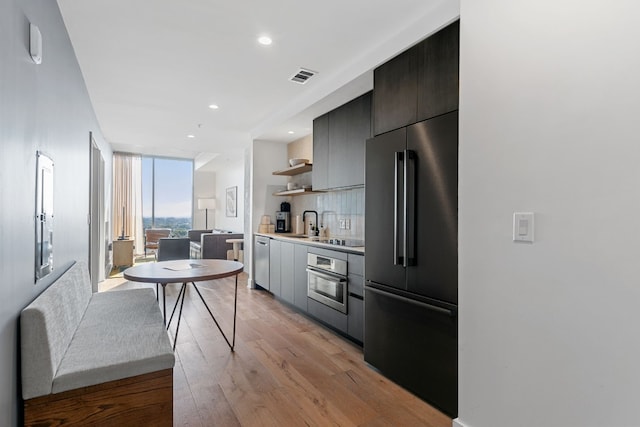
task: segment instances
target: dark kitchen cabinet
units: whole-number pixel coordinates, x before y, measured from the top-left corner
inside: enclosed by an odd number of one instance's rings
[[[308,313],[317,319],[343,333],[347,333],[348,323],[348,317],[347,315],[328,306],[309,298],[308,301]]]
[[[417,121],[425,120],[458,109],[459,87],[459,22],[458,20],[430,37],[420,44],[418,71],[418,84]]]
[[[348,273],[349,275],[353,274],[361,276],[364,274],[364,256],[355,254],[349,253],[347,258],[348,262]],[[362,295],[362,293],[359,294]]]
[[[364,185],[364,154],[365,142],[371,135],[371,91],[357,98],[329,113],[329,156],[328,171],[329,188],[339,188]]]
[[[306,245],[295,244],[294,253],[294,299],[293,304],[304,312],[307,312],[307,274],[306,270],[307,262],[307,254],[308,250]]]
[[[329,149],[329,112],[313,120],[313,159],[314,167],[312,171],[312,184],[314,189],[319,190],[328,188],[329,184],[328,177]]]
[[[373,113],[374,134],[376,135],[417,122],[417,102],[416,95],[418,91],[418,47],[413,47],[395,57],[374,70]]]
[[[270,243],[269,254],[270,254],[269,261],[269,281],[270,285],[269,289],[275,296],[280,296],[281,292],[281,250],[282,242],[278,240],[272,239]]]
[[[348,317],[347,334],[354,339],[362,343],[364,336],[364,329],[363,288],[364,280],[362,276],[358,275],[349,274],[348,279],[349,288],[348,303]]]
[[[372,93],[369,92],[314,120],[314,133],[313,137],[314,153],[313,186],[314,190],[344,188],[364,185],[364,152],[365,142],[371,135],[371,124],[372,118],[371,111]]]
[[[294,303],[294,243],[282,242],[281,245],[281,254],[280,274],[281,278],[280,297],[285,301],[292,304]]]
[[[373,124],[374,134],[377,135],[431,118],[458,109],[459,21],[456,21],[413,47],[395,57],[374,70],[373,113]]]
[[[347,334],[356,341],[362,343],[364,338],[364,315],[363,298],[349,295],[348,300],[349,311],[348,316]]]

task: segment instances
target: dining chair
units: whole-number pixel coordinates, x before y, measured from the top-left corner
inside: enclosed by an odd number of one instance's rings
[[[172,229],[164,228],[151,228],[145,230],[145,247],[144,245],[145,258],[147,254],[147,250],[154,250],[157,255],[158,248],[158,242],[160,238],[165,238],[169,237]]]
[[[181,260],[190,258],[190,238],[158,238],[158,245],[156,257],[157,261]],[[156,282],[156,295],[158,300],[158,284]]]
[[[169,238],[165,237],[158,239],[157,261],[179,260],[184,259],[190,259],[190,238]]]

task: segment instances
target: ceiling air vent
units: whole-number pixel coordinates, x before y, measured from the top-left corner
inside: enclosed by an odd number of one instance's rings
[[[317,74],[317,72],[310,70],[302,68],[301,68],[289,79],[293,82],[301,84],[305,84],[310,78],[316,74]]]

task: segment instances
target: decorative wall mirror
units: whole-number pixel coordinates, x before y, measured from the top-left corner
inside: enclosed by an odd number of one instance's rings
[[[35,224],[35,282],[52,272],[53,266],[53,172],[54,163],[51,158],[39,151],[38,150],[37,155],[36,197]]]

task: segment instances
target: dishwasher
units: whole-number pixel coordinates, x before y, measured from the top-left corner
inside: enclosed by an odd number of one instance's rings
[[[262,236],[255,236],[254,255],[254,284],[258,285],[266,290],[270,290],[270,278],[269,280],[270,273],[269,269],[270,259],[270,238]]]

